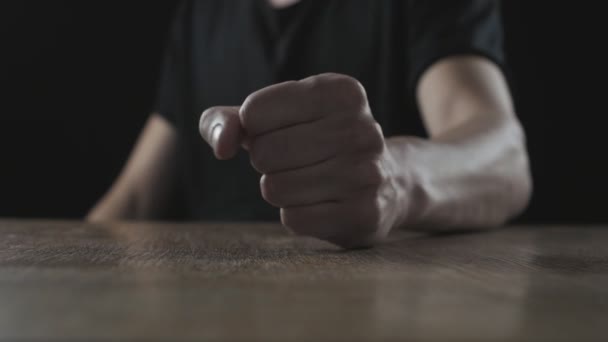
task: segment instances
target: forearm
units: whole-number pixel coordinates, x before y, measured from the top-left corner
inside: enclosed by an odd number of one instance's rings
[[[86,220],[91,221],[143,220],[150,220],[163,219],[169,215],[170,199],[172,196],[169,184],[162,184],[169,180],[157,180],[157,184],[139,184],[133,181],[129,182],[119,178],[111,188],[86,215]]]
[[[152,115],[145,126],[129,159],[118,178],[106,194],[91,210],[85,219],[92,221],[104,221],[142,219],[150,220],[164,218],[168,213],[172,196],[176,188],[177,142],[177,134],[172,126],[163,118],[158,115]]]
[[[387,146],[393,158],[392,172],[399,203],[396,208],[400,211],[396,226],[410,228],[441,229],[493,227],[502,224],[523,210],[528,203],[531,191],[531,185],[524,133],[514,116],[502,115],[477,116],[474,122],[466,122],[440,136],[428,140],[410,137],[396,137],[387,140]]]
[[[104,221],[127,220],[135,219],[139,216],[137,210],[138,205],[135,196],[135,192],[121,184],[119,180],[95,205],[86,216],[86,220],[91,222]]]

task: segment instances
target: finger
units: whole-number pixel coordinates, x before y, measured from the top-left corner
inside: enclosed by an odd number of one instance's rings
[[[377,186],[383,177],[382,170],[379,162],[367,161],[353,161],[336,158],[308,167],[281,172],[263,175],[260,181],[261,192],[264,199],[274,206],[283,208],[287,207],[311,205],[317,203],[346,200],[358,191],[362,191],[369,187]]]
[[[253,167],[261,173],[272,173],[312,165],[324,161],[337,154],[342,146],[341,142],[349,137],[349,131],[342,129],[334,129],[332,125],[327,125],[323,123],[326,119],[316,122],[297,125],[271,132],[257,137],[251,141],[249,152]]]
[[[341,223],[334,217],[341,212],[342,203],[336,202],[324,202],[306,206],[284,208],[280,209],[281,221],[284,226],[296,234],[324,239],[337,235],[341,228]]]
[[[314,122],[292,126],[261,135],[253,139],[249,150],[252,165],[260,173],[274,173],[313,165],[325,161],[338,155],[368,155],[376,153],[384,147],[384,139],[379,125],[365,117],[360,117],[353,120],[344,120],[338,116],[330,116]]]
[[[248,96],[240,109],[239,113],[242,125],[249,135],[254,137],[267,132],[294,125],[318,120],[324,117],[336,115],[350,117],[354,115],[364,115],[371,116],[367,100],[367,96],[364,88],[357,80],[349,76],[345,75],[326,73],[328,74],[315,75],[299,81],[291,81],[273,85],[262,89]]]
[[[240,108],[236,107],[213,107],[204,111],[201,116],[199,123],[199,132],[203,138],[212,148],[216,157],[223,160],[232,158],[237,152],[243,139],[244,133],[238,114]]]
[[[248,96],[241,107],[239,113],[242,125],[250,136],[254,137],[261,134],[281,128],[317,120],[321,117],[321,113],[315,104],[317,102],[314,97],[315,93],[311,89],[310,82],[289,81],[270,86],[257,91]]]
[[[310,236],[325,240],[346,248],[369,246],[377,239],[376,227],[380,218],[374,208],[368,202],[356,200],[352,202],[347,201],[341,202],[328,202],[308,206],[294,207],[281,209],[281,220],[284,226],[298,235]]]

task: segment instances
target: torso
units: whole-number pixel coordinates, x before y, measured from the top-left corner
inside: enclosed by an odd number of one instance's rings
[[[182,33],[178,32],[181,41],[177,51],[183,51],[183,56],[178,56],[181,79],[175,80],[175,92],[179,94],[174,108],[175,124],[182,138],[182,179],[188,219],[277,220],[279,211],[264,202],[259,191],[259,175],[252,169],[247,153],[241,152],[234,160],[218,162],[201,138],[197,129],[200,114],[208,107],[223,105],[240,105],[249,94],[266,86],[288,80],[295,80],[326,72],[342,73],[358,79],[366,89],[372,113],[383,129],[385,136],[400,135],[425,135],[423,125],[416,110],[408,41],[409,1],[397,0],[376,1],[360,0],[348,0],[300,1],[286,23],[279,26],[275,7],[293,6],[298,0],[210,0],[188,2],[180,22]],[[429,6],[426,1],[419,1],[418,6]]]

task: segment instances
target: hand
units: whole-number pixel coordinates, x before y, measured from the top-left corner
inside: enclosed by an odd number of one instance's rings
[[[218,159],[230,159],[242,144],[249,150],[252,166],[263,175],[260,182],[262,196],[269,203],[281,209],[281,221],[287,228],[298,234],[313,236],[346,247],[357,247],[370,245],[386,236],[398,220],[401,211],[397,203],[397,188],[393,183],[392,171],[394,163],[385,142],[381,129],[372,116],[365,91],[361,84],[351,77],[335,74],[324,74],[297,81],[286,82],[267,87],[250,95],[240,107],[215,107],[207,110],[201,115],[200,126],[201,135],[211,145]]]

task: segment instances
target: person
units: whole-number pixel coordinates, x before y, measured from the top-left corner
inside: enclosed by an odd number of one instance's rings
[[[392,229],[403,228],[429,230],[482,229],[500,226],[526,208],[532,189],[524,132],[516,116],[504,71],[503,35],[498,0],[415,1],[316,0],[212,0],[182,2],[168,41],[155,113],[150,116],[123,171],[110,189],[88,214],[87,220],[162,219],[174,214],[189,220],[279,220],[294,233],[320,238],[347,248],[371,245],[383,240]]]

